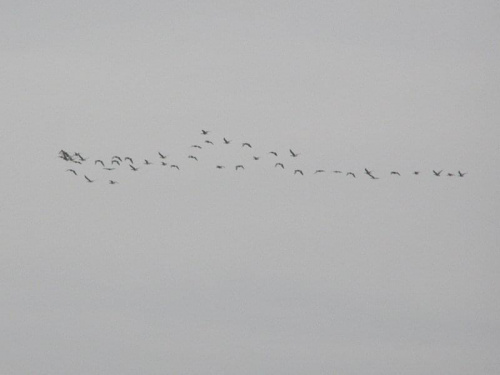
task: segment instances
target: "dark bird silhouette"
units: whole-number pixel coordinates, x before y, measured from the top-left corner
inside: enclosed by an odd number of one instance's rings
[[[249,143],[245,142],[246,143],[242,143],[242,147],[248,146],[246,147],[252,148],[252,147]]]
[[[336,174],[340,173],[344,173],[342,171],[338,170],[334,170],[333,173],[338,173]]]
[[[70,169],[65,170],[71,172],[75,175],[77,175],[77,172],[75,170],[71,169]]]
[[[106,170],[111,171],[115,169],[116,168],[112,168],[106,167],[102,169]]]
[[[73,163],[80,164],[81,166],[82,162],[81,161],[73,160],[72,161]]]
[[[162,161],[162,163],[161,161],[162,166],[167,166],[168,164],[167,163]]]
[[[283,170],[285,168],[283,164],[281,163],[276,163],[275,166],[276,167],[280,166]]]
[[[268,153],[271,154],[272,154],[276,156],[277,157],[278,156],[277,152],[272,151]]]
[[[235,170],[241,169],[245,169],[243,165],[237,165],[235,168]]]
[[[112,160],[111,164],[116,163],[116,164],[120,165],[120,161],[119,161],[115,159],[113,160]]]
[[[232,141],[225,139],[227,138],[223,138],[224,143],[226,144],[230,144],[231,142]]]
[[[73,155],[76,156],[82,161],[88,160],[85,158],[83,158],[81,154],[77,152]]]
[[[289,150],[292,157],[296,157],[300,155],[301,154],[293,152],[291,149]]]
[[[294,171],[294,174],[301,173],[299,174],[304,175],[302,170],[297,169],[297,170]]]
[[[420,173],[420,171],[414,171],[414,175],[419,175]]]
[[[433,172],[435,176],[440,176],[440,174],[441,174],[443,170],[441,170],[438,172],[437,173],[434,169]]]
[[[118,182],[111,180],[109,180],[109,184],[113,184],[112,185],[119,183]]]
[[[326,171],[324,170],[317,170],[313,173],[315,174],[319,173],[323,173]]]
[[[151,165],[154,163],[152,163],[146,159],[144,161],[145,166],[146,165]]]
[[[104,167],[105,166],[102,160],[95,160],[95,166],[98,162],[99,163]]]
[[[125,157],[124,160],[128,160],[129,162],[133,164],[134,163],[132,158],[128,157]]]
[[[451,177],[454,176],[456,176],[452,173],[448,173],[447,176]]]
[[[205,140],[205,143],[213,145],[215,144],[213,142],[209,140]]]
[[[136,167],[132,166],[134,165],[129,164],[129,167],[134,171],[136,171],[140,168]]]
[[[217,169],[221,169],[225,168],[225,166],[219,165],[216,166]]]
[[[253,159],[257,161],[258,159],[259,161],[260,157],[254,156],[253,155]]]
[[[193,156],[194,155],[189,155],[188,158],[193,159],[197,161],[198,161],[197,157]]]
[[[85,175],[84,174],[85,179],[90,183],[92,183],[96,180],[92,180]]]
[[[461,172],[459,169],[458,173],[460,177],[464,177],[467,172]]]
[[[400,173],[396,171],[391,171],[390,175],[391,174],[392,175],[396,175],[400,176]]]
[[[370,178],[374,179],[378,179],[378,177],[373,176],[372,171],[369,171],[369,170],[365,168],[365,172]]]
[[[193,145],[190,147],[195,148],[202,149],[202,147],[198,145]]]
[[[201,133],[202,131],[202,135],[207,135],[211,132],[210,131],[204,130],[202,128]]]
[[[173,164],[169,166],[172,168],[177,168],[175,169],[180,170],[179,166]]]
[[[356,178],[355,174],[351,172],[347,172],[346,175],[346,176],[350,176],[349,175],[355,178]]]
[[[166,157],[166,156],[159,152],[158,153],[160,157],[160,158],[165,159]]]
[[[122,159],[118,156],[113,156],[112,159],[118,159],[121,163]]]

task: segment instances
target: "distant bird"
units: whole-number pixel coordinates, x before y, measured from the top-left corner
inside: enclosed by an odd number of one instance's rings
[[[227,138],[223,138],[224,143],[226,144],[230,144],[231,141],[226,139]]]
[[[119,165],[120,165],[120,161],[116,160],[118,159],[113,159],[111,163],[111,164],[115,163]]]
[[[373,179],[377,179],[379,178],[372,175],[372,171],[369,171],[369,170],[365,168],[365,173],[370,177]]]
[[[118,159],[121,163],[122,159],[118,156],[113,156],[112,159]]]
[[[338,170],[334,170],[333,173],[338,173],[336,174],[340,173],[344,173],[342,171]]]
[[[248,146],[246,147],[252,148],[252,147],[249,143],[245,142],[246,143],[242,143],[242,147]]]
[[[95,160],[95,166],[98,162],[99,163],[104,167],[105,166],[102,160]]]
[[[193,148],[197,148],[202,149],[202,147],[198,145],[194,145],[190,146]]]
[[[467,172],[461,172],[459,169],[458,173],[460,177],[464,177]]]
[[[440,176],[440,174],[441,174],[443,170],[441,170],[438,172],[437,173],[434,169],[433,172],[435,176]]]
[[[269,152],[269,154],[274,154],[272,155],[278,156],[277,152],[273,151]]]
[[[145,165],[151,165],[154,164],[149,161],[149,160],[145,159],[144,162]]]
[[[197,161],[198,161],[197,157],[193,156],[194,155],[189,155],[188,158],[193,159]]]
[[[82,162],[81,161],[73,160],[72,161],[73,163],[80,164],[81,166]]]
[[[177,168],[175,169],[180,170],[180,168],[176,165],[173,164],[169,166],[172,168]]]
[[[237,165],[235,168],[235,170],[241,169],[245,169],[243,165]]]
[[[129,167],[134,171],[136,171],[140,168],[136,167],[132,166],[134,165],[129,164]]]
[[[452,173],[448,173],[447,176],[451,177],[454,176],[456,176]]]
[[[294,171],[294,174],[300,173],[302,176],[303,174],[302,170],[297,169],[297,170]]]
[[[202,135],[207,135],[211,132],[210,131],[204,130],[202,128],[201,133],[202,131]]]
[[[400,176],[400,173],[396,171],[391,171],[390,175],[391,174],[392,175],[396,175]]]
[[[160,157],[160,158],[165,159],[166,157],[166,156],[159,152],[158,153]]]
[[[215,144],[213,142],[209,140],[205,140],[205,143],[213,145]]]
[[[128,160],[129,162],[133,164],[134,163],[132,158],[128,157],[125,157],[124,160]]]
[[[291,150],[289,150],[292,157],[296,157],[300,155],[301,154],[296,153],[290,149]]]
[[[221,169],[225,168],[225,166],[219,165],[216,166],[217,169]]]
[[[284,169],[284,165],[281,163],[276,163],[275,166],[276,167],[280,166],[283,170]]]
[[[162,161],[162,163],[161,161],[162,166],[167,166],[168,164],[167,163]]]
[[[109,180],[109,184],[113,184],[112,185],[119,183],[118,182],[111,180]]]
[[[254,156],[253,155],[253,159],[257,161],[258,159],[259,161],[260,157]]]
[[[324,170],[317,170],[313,173],[315,174],[319,173],[323,173],[326,171]]]
[[[79,157],[81,161],[84,161],[88,159],[82,157],[80,153],[77,152],[73,155]]]
[[[65,170],[71,172],[75,175],[77,175],[77,172],[75,170],[71,169],[70,169]]]
[[[414,171],[414,175],[419,175],[420,173],[420,171]]]
[[[111,171],[115,169],[116,168],[112,168],[106,167],[102,169],[106,170]]]
[[[84,174],[85,179],[90,183],[92,183],[96,180],[92,180],[85,175]]]
[[[355,178],[356,178],[355,174],[351,172],[347,172],[346,175],[346,176],[350,176],[349,175]]]

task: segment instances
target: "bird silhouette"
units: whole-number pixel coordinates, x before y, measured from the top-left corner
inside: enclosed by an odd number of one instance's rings
[[[166,166],[169,164],[167,163],[162,161],[162,163],[161,161],[162,166]]]
[[[112,168],[106,167],[102,169],[106,170],[111,171],[115,169],[116,168]]]
[[[92,183],[96,180],[91,180],[90,178],[85,175],[84,174],[85,179],[90,183]]]
[[[134,163],[132,158],[128,157],[125,157],[124,160],[128,160],[129,162],[133,164]]]
[[[112,159],[118,159],[121,163],[122,159],[118,156],[113,156]]]
[[[276,156],[277,157],[278,156],[277,152],[273,151],[272,151],[268,153],[271,154],[272,154]]]
[[[300,155],[299,153],[296,153],[290,149],[291,150],[289,150],[292,157],[296,157]]]
[[[249,143],[245,142],[246,143],[242,143],[242,147],[248,146],[246,147],[252,148],[252,147]]]
[[[460,177],[464,177],[467,173],[468,172],[461,172],[459,169],[458,173]]]
[[[390,175],[391,174],[392,175],[396,175],[400,176],[400,173],[396,171],[391,171]]]
[[[296,169],[294,172],[294,174],[301,173],[299,174],[304,175],[302,170]]]
[[[333,173],[338,173],[336,174],[343,173],[342,171],[338,170],[334,170]]]
[[[85,158],[83,158],[81,154],[77,152],[73,155],[76,156],[82,161],[88,160]]]
[[[440,176],[440,174],[444,171],[442,170],[438,171],[440,172],[436,172],[434,169],[433,172],[435,176]]]
[[[177,170],[181,170],[180,169],[178,165],[175,165],[173,164],[169,166],[172,168],[176,168]]]
[[[160,152],[158,152],[158,153],[160,157],[160,158],[164,159],[167,157]]]
[[[202,149],[202,147],[198,145],[193,145],[190,147],[195,148]]]
[[[102,160],[95,160],[95,164],[94,162],[95,166],[98,162],[99,163],[104,167],[105,166]]]
[[[197,161],[198,161],[197,157],[193,156],[194,155],[189,155],[188,158],[193,159]]]
[[[151,165],[154,164],[149,161],[149,160],[145,159],[144,162],[145,165]]]
[[[219,165],[216,166],[217,169],[221,169],[225,168],[225,166]]]
[[[202,131],[202,135],[207,135],[211,132],[210,131],[204,130],[202,128],[201,133]]]
[[[231,142],[232,141],[225,139],[227,138],[223,138],[224,143],[226,144],[230,144]]]
[[[456,176],[452,173],[448,173],[447,176],[451,177],[454,176]]]
[[[235,170],[241,169],[245,169],[243,165],[237,165],[235,168]]]
[[[414,173],[413,171],[414,175],[419,175],[420,173],[420,171],[414,171]]]
[[[119,183],[118,182],[111,180],[109,180],[109,184],[113,184],[112,185]]]
[[[120,165],[120,161],[116,160],[118,159],[113,159],[111,163],[111,164],[115,163],[119,165]]]
[[[275,166],[276,167],[280,166],[283,170],[285,168],[283,164],[281,163],[276,163]]]
[[[355,178],[356,178],[355,174],[352,172],[348,172],[347,171],[346,176],[350,176],[349,175]]]
[[[75,175],[77,175],[77,172],[75,170],[71,169],[70,169],[65,170],[71,172]]]
[[[253,159],[257,161],[258,159],[259,161],[260,157],[254,156],[253,155]]]
[[[138,167],[134,167],[133,165],[129,164],[129,167],[134,171],[136,171],[140,168]]]
[[[324,170],[317,170],[313,173],[315,174],[319,173],[323,173],[326,171]]]
[[[205,140],[205,143],[213,145],[215,144],[213,142],[209,140]]]

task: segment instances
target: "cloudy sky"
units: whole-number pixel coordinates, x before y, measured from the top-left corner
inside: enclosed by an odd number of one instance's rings
[[[500,374],[500,211],[498,165],[500,158],[500,4],[496,1],[363,1],[359,0],[317,1],[23,1],[3,0],[0,4],[0,82],[1,133],[0,162],[0,374],[101,375],[146,374],[232,375],[371,374]],[[109,172],[92,164],[99,158],[109,165],[112,155],[132,156],[141,169],[133,173],[126,165]],[[83,165],[69,164],[56,156],[61,148],[90,158]],[[182,168],[178,171],[160,166],[159,151]],[[375,181],[362,174],[365,166],[381,178]],[[459,170],[469,172],[464,178],[446,176]],[[355,171],[356,179],[332,171]],[[285,163],[285,171],[273,167],[277,160]],[[442,177],[434,177],[431,169],[444,170]],[[245,164],[246,170],[235,172],[235,164]],[[246,140],[253,145],[252,150],[240,147]],[[191,144],[203,144],[204,149],[193,151]],[[291,159],[289,147],[302,155]],[[201,135],[201,129],[212,130],[208,138]],[[200,162],[186,158],[195,152]],[[142,166],[145,157],[155,164]],[[65,171],[72,166],[79,176]],[[292,174],[299,167],[305,176]],[[233,141],[223,146],[223,136]],[[213,148],[202,141],[213,139]],[[96,181],[87,184],[84,174]],[[228,166],[216,171],[216,163]],[[389,175],[396,169],[402,177]],[[276,149],[278,158],[267,153]]]

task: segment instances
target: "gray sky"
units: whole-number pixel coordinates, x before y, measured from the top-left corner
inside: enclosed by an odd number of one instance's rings
[[[500,4],[496,1],[195,1],[4,1],[0,2],[1,165],[0,206],[0,374],[249,374],[500,374],[500,250],[498,185],[500,97]],[[156,164],[134,173],[124,168],[109,173],[89,164],[99,157],[108,162],[113,154],[153,160]],[[64,171],[69,166],[57,157],[58,150],[78,151],[91,158],[76,177]],[[192,144],[204,142],[199,130],[209,129],[216,146],[198,151],[199,163],[187,159]],[[158,150],[183,168],[178,172],[159,166]],[[465,178],[434,177],[430,170],[467,171]],[[269,150],[277,150],[288,169],[277,171]],[[330,173],[335,169],[356,171],[358,179]],[[376,182],[361,174],[366,166],[382,178]],[[232,166],[244,162],[246,170],[236,174]],[[291,148],[302,154],[295,159],[285,156]],[[217,162],[229,166],[224,172],[213,169]],[[251,152],[239,146],[246,140],[254,146]],[[83,173],[97,180],[92,185],[83,181]],[[292,169],[303,168],[305,176],[293,176]],[[224,136],[234,141],[229,147],[220,144]],[[327,175],[311,175],[315,169],[327,169]],[[259,162],[248,161],[253,153],[263,156]],[[391,170],[400,170],[402,177],[389,176]],[[111,175],[119,185],[106,184]]]

